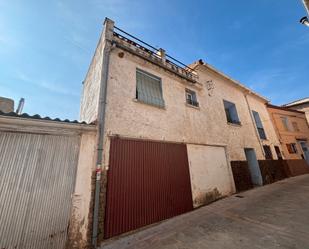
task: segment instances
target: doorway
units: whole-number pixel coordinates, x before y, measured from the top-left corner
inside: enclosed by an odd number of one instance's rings
[[[254,149],[250,148],[245,148],[244,150],[248,164],[251,177],[252,183],[257,186],[262,186],[263,184],[263,182],[259,166]]]
[[[309,152],[308,148],[307,143],[306,141],[298,141],[301,147],[303,152],[304,158],[307,162],[309,165]]]

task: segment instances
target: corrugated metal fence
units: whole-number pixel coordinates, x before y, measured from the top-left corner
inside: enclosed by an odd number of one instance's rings
[[[0,132],[0,248],[7,248],[25,249],[29,248],[42,249],[60,249],[64,248],[67,234],[67,228],[70,214],[71,202],[71,196],[74,186],[78,156],[79,144],[80,140],[78,136],[67,136],[45,135],[20,133]]]
[[[108,174],[107,201],[105,223],[105,238],[109,238],[116,235],[165,219],[184,213],[193,209],[190,179],[188,161],[186,145],[182,144],[162,143],[149,141],[127,140],[115,138],[111,140],[110,155],[110,163]]]

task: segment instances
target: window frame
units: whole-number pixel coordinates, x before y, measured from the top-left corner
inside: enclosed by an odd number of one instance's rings
[[[197,96],[196,92],[190,89],[186,88],[185,90],[185,94],[186,104],[194,107],[199,107],[199,102],[197,100]],[[187,97],[190,96],[190,99]]]
[[[297,148],[296,143],[288,143],[290,144],[286,144],[287,149],[290,155],[291,154],[297,154],[298,153],[298,149]]]
[[[265,154],[265,159],[268,160],[273,160],[273,155],[271,150],[271,146],[269,145],[263,145],[263,149]]]
[[[252,110],[252,114],[255,122],[255,125],[257,129],[259,136],[259,138],[263,140],[267,140],[267,138],[266,133],[259,114],[257,111]],[[259,126],[259,122],[261,126],[260,128]]]
[[[136,85],[135,100],[142,103],[164,109],[165,107],[165,103],[163,95],[162,79],[159,77],[153,74],[143,70],[139,68],[136,68]],[[162,101],[162,104],[157,104],[150,101],[148,101],[139,97],[138,84],[138,74],[140,74],[150,78],[158,82],[160,94],[160,101]]]
[[[237,111],[236,104],[230,101],[223,99],[223,104],[224,108],[227,121],[228,124],[241,125],[241,122]],[[237,120],[233,120],[232,113],[230,112],[230,108],[233,107],[234,109],[234,114],[236,114],[236,116]],[[227,104],[231,106],[228,108],[226,108],[226,106]]]
[[[282,153],[279,146],[277,145],[274,146],[274,147],[278,160],[282,160],[283,158]]]
[[[282,123],[285,130],[286,131],[291,131],[291,129],[289,123],[290,123],[288,117],[282,116],[280,118]]]

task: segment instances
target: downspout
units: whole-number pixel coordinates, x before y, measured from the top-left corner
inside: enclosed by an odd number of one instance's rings
[[[252,112],[250,108],[249,101],[248,103],[247,95],[251,92],[246,93],[244,94],[248,109],[251,119],[252,122],[255,128],[254,131],[255,129],[255,133],[260,145],[262,152],[262,153],[265,158],[265,154],[262,142],[261,141],[258,133],[257,128],[254,117],[253,116]]]
[[[96,172],[95,192],[94,201],[93,221],[92,234],[92,244],[95,249],[97,245],[98,226],[100,197],[101,176],[103,157],[104,134],[105,122],[106,99],[107,93],[108,74],[110,54],[112,46],[113,30],[114,26],[114,22],[110,19],[106,18],[104,22],[104,32],[102,36],[104,44],[102,59],[102,66],[101,77],[99,98],[98,109],[98,136],[97,149]]]

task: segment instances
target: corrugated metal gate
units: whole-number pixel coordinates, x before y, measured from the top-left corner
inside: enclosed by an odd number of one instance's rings
[[[110,165],[108,173],[107,200],[105,223],[105,239],[161,220],[163,220],[184,213],[193,209],[190,179],[186,145],[182,144],[162,143],[149,141],[127,140],[116,138],[111,139],[110,156]]]
[[[63,249],[65,244],[71,205],[71,196],[74,186],[78,156],[79,142],[80,140],[78,136],[67,136],[45,135],[20,133],[0,132],[0,242],[0,248],[9,248],[24,249],[29,248],[42,249]]]

